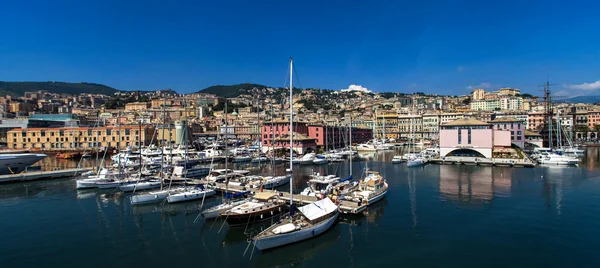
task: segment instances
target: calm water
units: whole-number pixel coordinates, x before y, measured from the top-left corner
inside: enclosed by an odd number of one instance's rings
[[[523,169],[462,166],[430,166],[408,169],[403,165],[392,165],[381,160],[391,160],[392,154],[374,156],[369,168],[382,171],[390,186],[387,197],[361,216],[344,217],[327,233],[314,239],[266,252],[250,251],[242,256],[247,246],[245,232],[258,232],[260,225],[251,230],[231,229],[220,221],[206,222],[200,217],[196,223],[200,202],[172,205],[153,205],[132,208],[125,194],[110,190],[76,191],[72,179],[0,185],[0,230],[0,267],[163,267],[167,266],[206,267],[386,267],[390,266],[425,267],[600,267],[600,256],[597,252],[600,246],[600,174],[598,149],[592,148],[587,151],[587,161],[579,168],[543,168]],[[347,166],[330,165],[325,167],[302,167],[295,169],[300,178],[294,184],[298,192],[305,186],[306,176],[311,170],[348,173]],[[219,198],[207,199],[205,206],[217,203]],[[362,164],[354,162],[355,171]]]

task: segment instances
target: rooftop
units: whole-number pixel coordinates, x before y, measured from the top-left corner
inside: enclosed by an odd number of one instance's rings
[[[493,123],[518,123],[522,122],[522,121],[515,118],[507,117],[500,117],[490,121],[488,122]]]
[[[450,122],[444,124],[441,126],[490,126],[490,124],[477,120],[473,118],[469,118],[465,117],[466,118],[460,118]]]

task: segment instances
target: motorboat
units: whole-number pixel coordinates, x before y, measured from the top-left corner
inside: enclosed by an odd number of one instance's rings
[[[405,161],[405,160],[402,156],[398,155],[396,155],[393,157],[391,162],[395,164],[401,163]]]
[[[363,144],[359,144],[356,146],[356,150],[360,152],[373,152],[377,151],[377,150],[376,146],[372,144],[365,143]]]
[[[549,153],[543,152],[545,153],[541,153],[541,155],[537,160],[538,163],[544,165],[578,165],[580,160],[574,157],[567,156],[554,153]]]
[[[388,184],[380,174],[379,172],[371,171],[366,169],[365,173],[365,177],[359,184],[357,189],[349,196],[351,200],[365,204],[370,205],[384,198],[388,190]]]
[[[210,171],[210,168],[204,167],[196,167],[186,168],[182,166],[176,166],[173,168],[173,172],[172,176],[176,178],[195,178],[203,176],[208,175]]]

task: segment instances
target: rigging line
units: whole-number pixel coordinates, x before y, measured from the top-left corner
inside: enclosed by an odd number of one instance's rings
[[[300,81],[299,77],[297,73],[297,69],[295,65],[296,64],[292,62],[293,68],[294,66],[293,71],[294,75],[298,83],[298,87],[296,88],[302,88],[302,85]]]

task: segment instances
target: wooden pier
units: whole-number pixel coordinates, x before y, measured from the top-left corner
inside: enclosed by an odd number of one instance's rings
[[[339,206],[340,204],[340,209],[343,214],[358,214],[362,212],[367,208],[367,204],[358,204],[358,202],[351,201],[345,200],[338,200]],[[237,193],[249,191],[251,194],[255,194],[261,190],[256,187],[229,185],[228,187],[223,183],[216,183],[215,190],[222,192]],[[318,200],[317,197],[308,196],[304,196],[299,194],[294,194],[293,199],[294,203],[301,205],[305,205],[310,204]],[[267,190],[263,189],[263,192],[275,192],[279,199],[287,201],[291,200],[290,199],[290,195],[288,191]]]
[[[75,168],[73,169],[68,169],[45,171],[41,171],[25,172],[17,174],[0,175],[0,183],[6,183],[26,181],[37,180],[58,178],[73,177],[81,174],[88,171],[93,170],[90,168]]]

